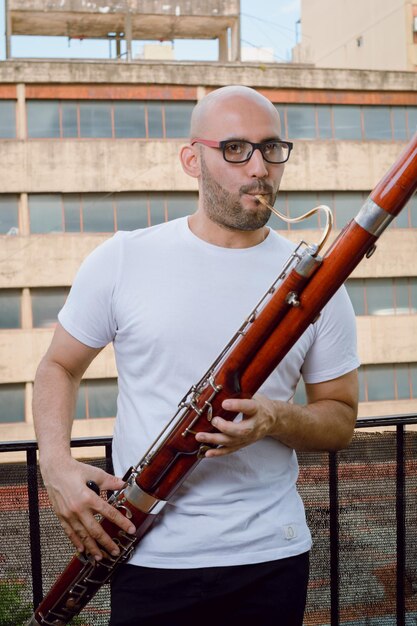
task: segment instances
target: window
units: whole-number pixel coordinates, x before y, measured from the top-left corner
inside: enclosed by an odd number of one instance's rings
[[[338,228],[342,228],[356,216],[360,209],[363,203],[363,194],[360,192],[343,192],[336,195],[335,210],[335,226]]]
[[[29,194],[30,229],[32,233],[83,232],[111,233],[117,230],[132,230],[146,227],[193,213],[197,207],[197,194],[193,192],[187,193],[166,192],[162,193],[122,192],[124,193],[80,194]]]
[[[399,400],[417,398],[417,363],[400,364],[363,365],[358,369],[359,389],[359,402]],[[305,404],[306,400],[306,395],[304,382],[300,378],[294,397],[294,403],[301,404]]]
[[[29,100],[27,104],[28,132],[29,138],[172,138],[188,138],[192,110],[195,102],[147,101],[112,101],[108,100],[92,101],[63,101]],[[0,137],[1,133],[1,120],[0,122]]]
[[[33,138],[148,138],[185,138],[189,136],[191,113],[196,102],[160,100],[149,101],[89,100],[79,101],[27,100],[28,137]],[[280,114],[284,135],[290,139],[308,139],[383,140],[403,141],[411,138],[417,128],[417,106],[331,105],[307,104],[283,104],[275,105]],[[0,137],[15,137],[15,101],[0,101]]]
[[[59,103],[55,101],[27,101],[27,108],[28,138],[59,138],[61,133],[60,132]]]
[[[345,284],[349,297],[352,303],[354,309],[355,315],[359,316],[361,315],[365,315],[366,308],[365,297],[364,280],[360,279],[349,279]]]
[[[0,234],[17,234],[19,225],[18,210],[18,199],[16,195],[11,195],[5,194],[0,196]]]
[[[197,208],[197,196],[192,193],[180,193],[176,194],[170,194],[166,196],[168,220],[171,220],[189,215],[195,212]]]
[[[382,278],[378,279],[366,279],[366,291],[367,313],[369,315],[383,315],[392,314],[394,311],[394,297],[391,280],[387,278]]]
[[[303,193],[294,192],[288,195],[287,202],[288,216],[291,218],[299,217],[318,204],[317,199],[317,194],[310,192],[301,192]],[[307,219],[291,224],[291,230],[318,228],[318,215],[316,214]]]
[[[78,137],[79,133],[78,126],[78,116],[77,105],[69,102],[70,103],[62,103],[62,129],[63,137],[68,138]]]
[[[83,232],[115,232],[113,201],[111,195],[95,194],[84,195],[82,202],[83,228]]]
[[[408,138],[411,138],[417,130],[417,107],[408,107],[407,110],[408,122],[407,127],[408,125]]]
[[[407,140],[407,128],[406,111],[406,107],[399,107],[393,107],[392,106],[394,139],[397,140]]]
[[[80,194],[66,194],[61,197],[63,202],[64,216],[64,232],[81,232],[81,198]]]
[[[283,213],[292,217],[308,210],[320,204],[325,204],[332,210],[335,228],[342,228],[352,219],[356,216],[369,194],[365,192],[279,192],[275,206]],[[417,195],[415,195],[403,209],[389,228],[402,228],[417,227]],[[268,223],[272,228],[280,230],[307,228],[317,228],[319,224],[323,225],[323,215],[319,214],[318,221],[314,218],[302,223],[287,225],[273,215]]]
[[[122,230],[134,230],[138,228],[143,228],[148,226],[148,214],[146,197],[137,197],[137,194],[120,193],[116,198],[117,210],[117,229]]]
[[[34,194],[28,196],[29,204],[30,226],[31,233],[46,233],[63,232],[64,227],[61,197],[59,194]]]
[[[168,138],[185,138],[189,136],[190,130],[190,126],[191,114],[194,107],[194,103],[188,103],[184,102],[178,103],[175,102],[165,103],[165,114],[166,136]]]
[[[5,289],[0,289],[0,329],[10,329],[21,328],[21,290]]]
[[[367,367],[366,374],[367,397],[368,401],[377,401],[390,400],[395,398],[395,386],[392,366],[388,365],[380,365],[376,366]]]
[[[345,139],[358,140],[362,138],[360,108],[357,106],[348,106],[342,105],[333,107],[334,123],[334,139]]]
[[[4,101],[0,101],[0,138],[16,138],[16,124],[15,101],[2,100]]]
[[[115,417],[117,412],[117,397],[118,391],[117,384],[117,380],[113,379],[106,379],[102,380],[83,380],[80,387],[77,402],[75,419],[99,418],[108,417]]]
[[[348,279],[346,283],[346,287],[356,315],[390,315],[413,314],[417,313],[417,277],[404,278]]]
[[[390,108],[385,106],[367,106],[363,108],[364,114],[364,124],[365,138],[371,140],[391,140],[392,138]]]
[[[46,289],[32,289],[31,293],[33,328],[49,328],[54,326],[57,322],[57,314],[64,304],[68,293],[68,288],[48,288]]]
[[[314,106],[302,105],[286,105],[287,123],[287,127],[288,137],[295,139],[311,139],[317,137]]]
[[[118,138],[142,138],[146,137],[145,110],[145,105],[137,102],[120,102],[115,104],[115,108],[114,112],[115,118],[115,136]]]
[[[6,384],[4,385],[0,385],[0,423],[8,423],[25,422],[25,384]]]
[[[331,112],[332,110],[330,106],[317,106],[318,126],[320,139],[329,139],[332,137],[332,133]]]
[[[88,102],[80,103],[80,136],[86,138],[109,138],[113,137],[111,115],[111,103],[101,102]]]
[[[417,194],[414,194],[414,195],[411,199],[408,205],[408,211],[410,216],[409,223],[410,226],[416,228],[417,226]],[[403,212],[407,211],[403,208]]]
[[[360,401],[373,401],[396,400],[417,398],[417,363],[410,363],[408,364],[397,364],[367,365],[361,366],[359,370]]]
[[[162,121],[163,109],[162,104],[154,102],[147,106],[148,133],[148,138],[160,138],[164,136],[163,129],[163,119]]]

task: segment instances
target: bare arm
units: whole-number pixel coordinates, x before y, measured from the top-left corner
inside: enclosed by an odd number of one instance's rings
[[[285,445],[294,449],[306,451],[342,449],[348,445],[353,435],[357,414],[358,392],[357,371],[355,370],[338,378],[321,383],[306,385],[307,405],[298,405],[269,399],[258,394],[251,399],[228,399],[223,402],[223,408],[243,413],[244,419],[239,423],[229,422],[217,416],[211,421],[221,433],[208,434],[200,433],[195,436],[198,441],[223,446],[218,449],[208,450],[206,457],[224,456],[267,436],[274,437]]]
[[[86,486],[87,480],[93,480],[102,489],[114,490],[123,486],[123,481],[108,474],[100,469],[77,461],[71,457],[70,443],[71,431],[78,389],[82,375],[100,350],[89,347],[79,342],[58,325],[48,351],[40,363],[35,378],[33,404],[34,423],[40,452],[40,464],[43,477],[53,507],[66,533],[76,548],[80,551],[86,550],[98,559],[102,557],[97,542],[112,553],[118,553],[118,548],[94,518],[94,514],[99,513],[111,520],[128,532],[135,532],[131,523],[113,507],[109,505]]]

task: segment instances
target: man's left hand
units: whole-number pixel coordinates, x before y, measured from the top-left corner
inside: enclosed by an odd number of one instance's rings
[[[228,399],[222,402],[222,406],[225,410],[242,413],[243,419],[238,422],[230,422],[216,415],[211,422],[219,432],[211,433],[197,433],[196,438],[198,442],[221,447],[207,450],[205,458],[224,456],[253,443],[267,436],[273,432],[276,420],[277,406],[277,401],[273,401],[262,395],[256,395],[251,399]],[[287,404],[282,402],[283,409]]]

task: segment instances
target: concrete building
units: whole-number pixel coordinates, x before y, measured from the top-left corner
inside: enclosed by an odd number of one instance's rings
[[[191,213],[197,205],[196,182],[185,175],[179,165],[178,150],[187,138],[190,114],[195,102],[210,90],[223,85],[242,84],[254,87],[273,101],[282,115],[283,136],[294,141],[294,150],[284,176],[278,207],[294,216],[322,202],[331,206],[335,215],[336,233],[359,209],[366,196],[394,160],[417,126],[417,74],[408,72],[319,69],[301,65],[136,61],[83,61],[79,62],[8,59],[0,64],[0,369],[0,440],[32,439],[31,397],[36,368],[51,339],[56,316],[83,258],[117,229],[133,229]],[[416,412],[417,404],[417,203],[415,197],[382,237],[377,252],[357,269],[347,284],[357,313],[361,370],[361,416]],[[81,437],[112,432],[117,384],[112,349],[107,346],[87,371],[80,395],[73,434]],[[273,220],[270,225],[285,231],[292,240],[318,241],[317,221],[290,228]],[[18,0],[9,0],[10,11],[17,11]]]
[[[294,48],[293,57],[294,62],[313,63],[316,67],[335,68],[369,69],[385,71],[415,71],[417,67],[417,0],[401,0],[394,2],[390,0],[317,0],[301,0],[301,42]]]
[[[146,40],[169,41],[173,39],[219,39],[219,62],[236,61],[240,59],[240,0],[177,0],[173,3],[168,3],[163,0],[92,0],[7,0],[8,4],[6,23],[6,57],[10,56],[10,39],[12,35],[35,35],[58,36],[81,39],[106,39],[115,40],[118,44],[119,57],[121,52],[121,41],[126,43],[126,58],[129,62],[132,58],[132,40]]]

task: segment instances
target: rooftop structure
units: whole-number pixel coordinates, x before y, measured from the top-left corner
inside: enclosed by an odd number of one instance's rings
[[[6,56],[10,58],[10,36],[15,35],[28,35],[61,36],[80,39],[110,39],[125,40],[127,48],[126,60],[132,60],[131,47],[132,40],[152,40],[167,41],[184,38],[207,39],[219,39],[219,61],[238,61],[240,57],[240,0],[176,0],[172,3],[162,0],[27,0],[8,0],[6,15],[7,33]]]

